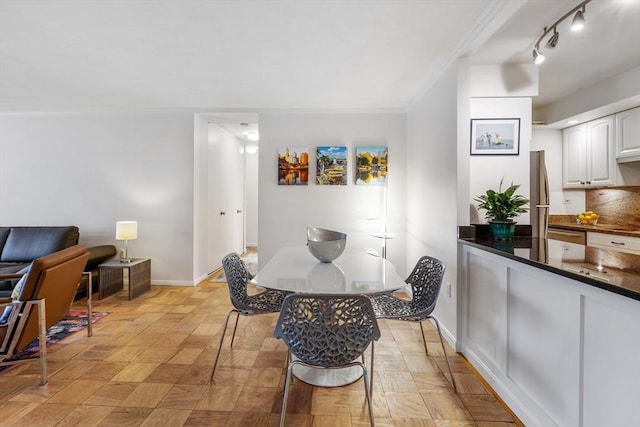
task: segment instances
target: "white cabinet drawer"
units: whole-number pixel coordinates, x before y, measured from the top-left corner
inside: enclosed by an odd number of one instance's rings
[[[592,232],[587,232],[587,246],[597,247],[598,248],[611,249],[634,254],[640,254],[640,238],[634,237],[609,234]]]

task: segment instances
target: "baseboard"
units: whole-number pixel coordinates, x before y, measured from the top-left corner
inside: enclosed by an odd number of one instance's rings
[[[463,342],[461,354],[470,366],[473,367],[478,377],[483,381],[498,400],[513,416],[517,424],[522,426],[529,425],[534,426],[553,425],[554,423],[546,423],[540,422],[539,417],[523,402],[519,398],[492,370],[474,350]]]
[[[193,287],[197,285],[197,284],[201,282],[201,280],[194,283],[195,282],[184,281],[162,280],[152,280],[150,285],[159,286],[172,286],[189,287]],[[207,276],[204,276],[202,280],[205,280],[203,279]]]
[[[507,404],[502,398],[495,390],[493,386],[488,382],[478,370],[467,358],[462,352],[460,355],[465,362],[469,368],[473,373],[490,393],[494,396],[500,405],[508,412],[515,422],[518,427],[525,427],[525,425],[519,418],[516,414]],[[493,376],[491,376],[494,381]]]
[[[456,345],[457,341],[455,337],[450,331],[443,323],[439,321],[441,330],[443,336],[449,343],[453,349],[456,349]]]

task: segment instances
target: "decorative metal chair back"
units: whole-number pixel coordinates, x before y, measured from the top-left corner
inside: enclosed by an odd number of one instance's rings
[[[397,298],[391,294],[379,294],[371,297],[373,307],[378,318],[393,319],[404,321],[419,322],[426,355],[429,354],[427,345],[424,335],[423,321],[432,318],[436,326],[454,390],[457,391],[455,379],[447,353],[438,319],[433,314],[444,277],[445,265],[435,257],[423,256],[419,260],[406,281],[412,288],[412,299],[408,300]]]
[[[230,297],[231,301],[235,308],[242,310],[246,308],[249,304],[249,297],[247,291],[247,284],[253,277],[246,267],[239,254],[235,253],[231,253],[223,258],[222,263],[228,285]]]
[[[275,330],[275,336],[282,339],[293,355],[299,360],[307,364],[320,367],[336,367],[345,365],[360,357],[370,344],[381,336],[370,300],[364,295],[301,294],[291,294],[285,298]]]
[[[222,263],[226,276],[231,302],[234,308],[229,311],[226,316],[222,328],[218,348],[212,369],[211,378],[213,380],[229,320],[231,313],[237,313],[230,345],[232,347],[234,342],[239,315],[249,316],[270,313],[276,313],[280,312],[283,301],[288,292],[284,291],[268,289],[260,293],[253,295],[249,295],[247,291],[247,284],[253,277],[240,257],[237,253],[231,253],[223,258]]]
[[[411,273],[405,281],[411,285],[413,295],[411,301],[406,305],[410,313],[414,315],[418,313],[425,315],[432,313],[435,308],[445,271],[445,266],[442,262],[435,258],[427,256],[423,256],[419,260]]]

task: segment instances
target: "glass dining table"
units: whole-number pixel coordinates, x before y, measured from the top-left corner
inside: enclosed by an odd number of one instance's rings
[[[374,294],[407,288],[405,281],[400,277],[392,263],[367,249],[347,246],[343,254],[331,263],[321,263],[311,254],[306,246],[282,247],[258,272],[252,280],[253,285],[265,288],[305,293],[356,294]],[[307,368],[299,365],[294,367],[293,374],[302,381],[317,386],[330,387],[350,384],[361,377],[361,368],[327,369],[319,369]]]

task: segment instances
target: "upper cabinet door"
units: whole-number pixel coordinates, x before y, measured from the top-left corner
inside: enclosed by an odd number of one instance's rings
[[[623,162],[640,161],[640,106],[632,109],[616,114],[616,157],[618,162]]]
[[[591,150],[587,154],[587,183],[592,186],[606,186],[615,184],[615,172],[616,164],[614,154],[615,153],[614,130],[615,116],[608,116],[587,123],[587,151]]]
[[[586,161],[587,151],[586,128],[585,124],[572,127],[563,130],[563,188],[584,188],[587,178]]]
[[[604,186],[611,186],[616,184],[616,170],[614,136],[614,130],[615,116],[608,116],[563,130],[563,188],[584,188]]]

